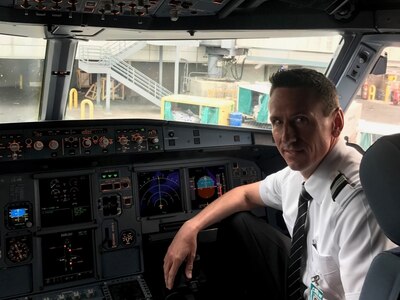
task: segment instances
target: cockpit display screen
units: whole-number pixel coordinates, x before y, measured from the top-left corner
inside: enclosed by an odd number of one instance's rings
[[[78,280],[85,278],[89,278],[94,276],[94,258],[93,251],[92,232],[89,230],[80,230],[78,231],[73,231],[46,235],[42,237],[42,251],[43,273],[43,282],[47,285],[58,284]]]
[[[31,213],[31,209],[30,205],[26,204],[26,205],[22,204],[20,205],[16,205],[10,206],[6,208],[6,224],[8,228],[13,229],[25,228],[30,226],[32,221]]]
[[[219,166],[199,167],[189,168],[189,177],[190,193],[191,205],[193,210],[203,208],[226,192],[227,191],[226,178],[226,169],[224,165]]]
[[[26,215],[27,215],[27,209],[25,208],[17,208],[15,209],[11,209],[10,212],[10,217],[13,219],[17,219],[22,217]]]
[[[91,221],[92,216],[91,211],[90,184],[89,175],[80,175],[77,176],[50,178],[41,179],[39,183],[40,195],[40,203],[41,223],[42,227],[57,226]]]
[[[139,194],[140,200],[140,211],[141,217],[160,215],[170,213],[183,212],[180,179],[180,173],[179,169],[171,169],[169,170],[164,170],[144,172],[138,173]]]

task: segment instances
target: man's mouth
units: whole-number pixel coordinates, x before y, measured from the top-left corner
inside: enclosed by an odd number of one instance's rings
[[[293,153],[298,153],[302,151],[302,149],[298,149],[288,148],[290,149],[286,148],[282,150],[284,151],[282,152]]]

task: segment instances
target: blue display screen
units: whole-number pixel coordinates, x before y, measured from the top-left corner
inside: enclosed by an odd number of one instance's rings
[[[31,226],[31,209],[30,205],[20,205],[16,206],[17,205],[10,207],[7,208],[8,216],[6,222],[6,226],[11,229],[24,228],[28,226],[30,224]]]
[[[26,208],[13,208],[11,209],[10,209],[9,213],[11,218],[18,218],[26,216],[28,213],[28,209]]]

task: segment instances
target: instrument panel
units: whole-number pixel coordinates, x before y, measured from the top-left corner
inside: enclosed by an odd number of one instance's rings
[[[219,146],[252,145],[252,137],[250,133],[239,129],[233,130],[213,129],[209,127],[188,129],[183,126],[160,122],[147,123],[129,123],[119,126],[115,126],[110,122],[85,122],[86,126],[78,127],[72,122],[66,122],[30,123],[21,125],[19,129],[15,128],[5,129],[11,126],[5,126],[4,130],[0,130],[0,162],[31,159],[44,159],[53,158],[101,156],[115,154],[144,153],[157,153],[165,150],[172,151],[186,149],[195,149]]]
[[[172,13],[175,12],[181,16],[208,15],[214,15],[226,5],[228,1],[219,0],[207,1],[192,0],[190,1],[174,1],[152,0],[123,0],[119,1],[103,0],[94,0],[90,1],[74,0],[15,0],[14,8],[29,11],[35,11],[37,15],[43,15],[47,12],[51,12],[55,16],[62,13],[68,13],[72,14],[78,12],[86,14],[95,14],[103,16],[123,16],[146,17],[150,16],[157,17],[163,17],[168,16]]]
[[[18,124],[17,128],[9,129],[9,125],[0,126],[0,167],[0,203],[4,221],[0,225],[0,299],[119,299],[115,294],[127,293],[136,295],[136,299],[152,299],[152,294],[146,282],[145,271],[144,239],[149,236],[166,234],[170,236],[183,223],[224,193],[236,186],[260,180],[262,173],[253,158],[241,154],[242,149],[251,149],[254,138],[252,132],[232,128],[204,127],[195,128],[173,123],[138,124],[111,126],[94,124],[89,121],[81,127],[60,126],[60,121],[49,124]],[[259,157],[258,153],[254,150],[254,157]]]
[[[112,153],[147,152],[155,152],[163,150],[159,135],[160,128],[153,127],[120,128],[112,129],[96,127],[94,128],[49,129],[40,129],[27,132],[13,132],[5,133],[0,136],[0,160],[13,160],[37,158],[49,158],[100,155]]]

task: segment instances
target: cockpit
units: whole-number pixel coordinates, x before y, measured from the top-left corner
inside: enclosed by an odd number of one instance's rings
[[[187,281],[181,273],[172,292],[165,288],[162,270],[163,258],[169,243],[181,225],[217,198],[235,187],[257,181],[286,166],[272,138],[268,107],[270,83],[269,77],[280,70],[305,67],[320,71],[336,84],[346,121],[342,139],[364,151],[382,136],[399,132],[400,72],[400,27],[398,23],[399,1],[363,1],[349,0],[327,1],[275,0],[194,0],[186,1],[164,0],[4,0],[0,5],[0,207],[0,299],[64,300],[75,299],[211,299],[212,293],[207,284],[207,279],[213,271],[212,253],[219,226],[213,226],[200,233],[194,280]],[[280,212],[273,209],[257,209],[255,214],[285,232]]]

